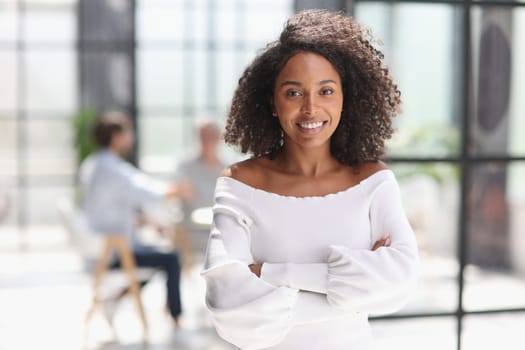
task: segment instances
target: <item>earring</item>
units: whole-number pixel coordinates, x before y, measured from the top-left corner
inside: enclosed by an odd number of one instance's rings
[[[276,112],[272,112],[272,116],[277,117],[277,113]]]

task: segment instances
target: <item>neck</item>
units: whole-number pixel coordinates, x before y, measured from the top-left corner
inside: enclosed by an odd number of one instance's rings
[[[107,148],[108,151],[114,155],[118,157],[121,157],[122,159],[123,155],[122,154],[117,147],[113,146],[111,146]]]
[[[285,143],[283,150],[277,157],[281,162],[284,172],[310,177],[316,177],[334,169],[339,164],[335,158],[331,155],[329,143],[320,147],[310,148],[305,148],[289,143]]]
[[[209,165],[213,167],[217,166],[221,163],[220,162],[217,156],[214,152],[201,152],[200,157],[200,158],[204,163]]]

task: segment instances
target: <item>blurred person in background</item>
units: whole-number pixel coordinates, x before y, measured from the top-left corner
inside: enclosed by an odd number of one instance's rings
[[[219,157],[219,149],[221,141],[221,129],[219,124],[213,116],[205,116],[196,119],[195,128],[199,144],[199,148],[197,153],[182,161],[178,165],[175,172],[175,181],[187,183],[191,186],[192,193],[191,197],[182,199],[182,206],[183,218],[178,226],[178,230],[188,230],[191,234],[191,239],[194,251],[198,255],[202,255],[205,249],[209,233],[209,224],[202,222],[196,222],[192,214],[196,209],[204,209],[201,213],[206,214],[207,209],[211,210],[213,203],[213,196],[216,182],[222,170],[226,167],[226,163]]]
[[[80,173],[80,181],[83,187],[83,208],[88,224],[95,232],[106,235],[123,235],[127,238],[135,258],[137,266],[158,268],[163,270],[166,274],[167,282],[167,304],[175,325],[179,326],[179,317],[182,312],[179,287],[180,273],[180,267],[178,255],[174,252],[164,252],[150,246],[146,246],[140,243],[136,236],[137,213],[146,205],[166,199],[187,198],[191,197],[191,189],[185,184],[166,183],[152,178],[141,171],[125,160],[132,150],[135,142],[133,127],[130,119],[126,114],[119,112],[108,112],[101,115],[96,121],[93,128],[93,138],[98,147],[98,151],[90,156],[81,164]],[[111,267],[119,267],[119,261],[114,257]]]

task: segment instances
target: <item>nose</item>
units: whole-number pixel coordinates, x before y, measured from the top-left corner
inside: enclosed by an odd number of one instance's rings
[[[301,107],[301,112],[306,115],[310,116],[315,114],[317,110],[318,107],[316,98],[310,94],[306,95],[305,95],[302,106]]]

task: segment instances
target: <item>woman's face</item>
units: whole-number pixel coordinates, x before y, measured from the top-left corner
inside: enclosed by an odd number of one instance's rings
[[[332,64],[322,56],[311,52],[299,52],[289,59],[277,77],[274,89],[273,104],[274,112],[278,118],[285,135],[285,143],[293,142],[303,147],[315,147],[326,145],[336,129],[341,117],[343,102],[343,92],[340,78],[338,73]]]

